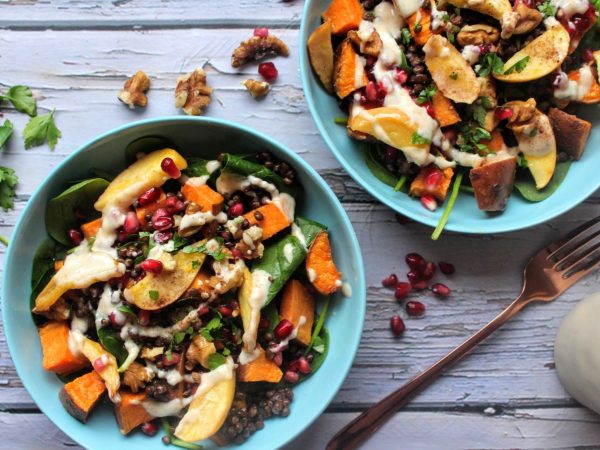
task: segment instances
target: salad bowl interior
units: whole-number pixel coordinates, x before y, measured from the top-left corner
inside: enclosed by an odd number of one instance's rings
[[[63,384],[56,375],[42,370],[42,354],[38,336],[29,310],[30,284],[33,257],[38,246],[47,235],[43,218],[47,202],[71,182],[89,177],[91,168],[115,175],[126,167],[125,150],[128,144],[143,136],[161,136],[171,141],[184,156],[211,158],[224,151],[241,154],[265,150],[294,167],[303,192],[297,207],[298,212],[328,225],[335,259],[341,272],[353,291],[348,299],[337,293],[332,299],[326,324],[330,337],[329,354],[320,369],[305,382],[295,387],[290,417],[267,420],[264,429],[254,435],[240,448],[264,450],[278,448],[295,437],[322,413],[339,389],[351,366],[360,340],[366,305],[363,263],[356,238],[348,217],[330,189],[312,168],[291,151],[265,136],[244,127],[218,120],[203,118],[176,117],[148,120],[124,126],[101,136],[78,149],[57,167],[39,187],[27,204],[16,226],[6,259],[2,297],[2,313],[8,345],[19,376],[36,404],[60,429],[87,449],[129,448],[164,449],[160,434],[150,439],[138,431],[126,437],[119,432],[110,402],[99,406],[84,426],[65,411],[58,399],[58,393]],[[207,440],[205,448],[216,448],[216,444]]]
[[[337,123],[335,119],[345,117],[347,113],[339,107],[337,99],[325,90],[312,70],[306,45],[310,35],[321,23],[321,16],[332,0],[306,0],[301,26],[300,45],[300,59],[302,83],[311,114],[323,138],[330,150],[349,175],[362,187],[380,201],[401,214],[435,228],[444,212],[444,205],[432,212],[423,207],[419,201],[413,199],[403,192],[398,192],[378,179],[369,168],[361,151],[359,142],[349,137],[345,126]],[[445,228],[451,231],[476,234],[508,232],[540,224],[570,210],[600,188],[600,180],[595,169],[600,163],[600,152],[595,150],[600,144],[600,132],[596,126],[598,122],[598,106],[586,106],[578,110],[577,116],[594,123],[593,129],[582,158],[572,163],[566,178],[554,193],[544,201],[533,203],[526,200],[515,191],[511,195],[506,210],[500,213],[489,213],[479,210],[474,196],[470,193],[461,192],[457,199]]]

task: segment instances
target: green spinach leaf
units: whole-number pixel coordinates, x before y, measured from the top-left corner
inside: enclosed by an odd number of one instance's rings
[[[318,233],[322,231],[327,230],[327,226],[313,220],[298,216],[295,219],[295,223],[304,237],[306,243],[306,247],[309,248],[312,244]]]
[[[532,177],[528,170],[518,176],[514,186],[525,199],[531,202],[539,202],[545,200],[553,194],[563,182],[571,166],[571,161],[557,163],[553,177],[549,183],[545,188],[538,190]]]
[[[160,136],[152,135],[150,136],[145,136],[137,139],[128,144],[125,150],[125,156],[127,164],[131,164],[137,160],[137,155],[141,153],[149,153],[156,150],[160,150],[166,148],[176,148],[173,142],[167,138]]]
[[[125,349],[123,341],[120,340],[116,331],[111,328],[105,327],[97,330],[98,337],[100,342],[102,346],[114,356],[117,360],[119,367],[124,363],[128,356],[128,351]]]
[[[391,187],[395,187],[399,180],[399,178],[386,169],[376,158],[374,152],[375,152],[374,147],[369,148],[365,145],[361,145],[361,148],[365,162],[367,166],[373,175],[382,182],[387,185]]]

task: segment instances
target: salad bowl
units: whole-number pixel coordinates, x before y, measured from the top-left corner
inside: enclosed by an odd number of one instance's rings
[[[214,158],[221,152],[245,154],[249,152],[268,151],[294,168],[303,190],[296,210],[328,225],[334,256],[349,288],[345,289],[346,299],[340,294],[332,295],[327,323],[330,338],[328,356],[317,372],[295,388],[290,415],[286,418],[277,418],[267,421],[264,429],[254,435],[241,446],[230,447],[261,450],[280,448],[304,430],[323,412],[342,384],[352,364],[361,337],[366,305],[364,270],[358,243],[347,215],[331,190],[313,169],[293,152],[264,135],[243,126],[216,119],[188,117],[170,117],[147,120],[126,125],[101,135],[76,150],[52,171],[33,194],[16,225],[7,254],[2,289],[2,317],[8,345],[17,371],[25,387],[42,412],[70,437],[87,449],[130,448],[164,449],[160,436],[149,437],[139,432],[124,437],[119,431],[108,399],[96,409],[85,425],[70,416],[59,401],[59,392],[64,383],[57,376],[42,369],[42,353],[38,336],[30,311],[32,263],[37,247],[47,237],[43,218],[47,202],[62,191],[67,183],[89,177],[91,172],[116,174],[126,167],[132,156],[125,151],[131,143],[143,137],[158,136],[169,141],[186,157]],[[216,444],[210,441],[202,442],[205,448],[217,448]]]

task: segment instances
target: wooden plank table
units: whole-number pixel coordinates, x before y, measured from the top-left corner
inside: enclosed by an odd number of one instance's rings
[[[466,236],[447,233],[437,244],[429,240],[430,229],[417,223],[398,224],[392,211],[375,202],[344,173],[329,152],[313,124],[304,99],[299,76],[298,31],[303,2],[270,0],[168,0],[120,0],[92,2],[81,0],[0,0],[0,89],[16,84],[28,84],[34,89],[42,113],[56,107],[56,121],[64,135],[54,152],[43,146],[25,152],[19,131],[0,157],[0,165],[14,167],[20,178],[14,211],[0,213],[0,235],[9,236],[18,217],[33,190],[66,155],[91,138],[118,125],[144,118],[178,114],[172,101],[176,76],[203,65],[215,90],[213,103],[206,114],[239,122],[265,132],[297,151],[329,182],[350,215],[363,250],[367,269],[368,293],[367,315],[361,344],[353,369],[328,411],[288,449],[319,449],[344,424],[359,412],[424,369],[498,313],[519,291],[522,264],[531,253],[543,244],[599,212],[600,192],[562,217],[532,229],[502,235]],[[409,405],[364,446],[371,449],[509,449],[600,448],[600,418],[575,403],[559,385],[553,365],[553,341],[560,319],[582,297],[599,289],[600,276],[591,276],[554,303],[530,307]],[[0,325],[0,450],[79,448],[36,409],[15,372]],[[444,302],[427,295],[414,295],[429,306],[424,319],[406,319],[407,331],[401,339],[391,337],[388,326],[390,316],[401,310],[389,291],[382,289],[379,280],[392,271],[405,273],[404,254],[415,250],[434,260],[455,261],[458,273],[448,280],[454,294]],[[240,83],[257,72],[253,64],[238,72],[229,67],[231,51],[257,26],[267,26],[290,45],[291,57],[275,60],[281,75],[265,101],[253,102]],[[137,70],[144,70],[152,79],[148,109],[130,111],[115,99],[125,79]],[[21,131],[28,118],[5,108],[2,113]],[[5,249],[0,246],[0,262]]]

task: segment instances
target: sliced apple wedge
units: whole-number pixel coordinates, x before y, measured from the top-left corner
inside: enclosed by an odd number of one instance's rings
[[[116,358],[98,343],[89,339],[77,332],[73,339],[79,340],[81,353],[91,362],[98,374],[104,381],[108,390],[109,395],[112,399],[117,400],[118,392],[120,385],[120,379],[118,371]],[[100,362],[95,363],[98,359]]]
[[[119,174],[110,184],[93,206],[96,210],[101,211],[109,204],[113,204],[119,207],[128,207],[143,193],[153,187],[158,187],[165,183],[170,177],[161,167],[161,162],[166,158],[171,158],[180,170],[187,168],[187,162],[178,152],[167,147],[166,149],[155,151],[141,158]]]
[[[250,297],[252,293],[252,275],[250,271],[245,266],[243,273],[243,282],[239,291],[238,297],[238,301],[240,306],[240,312],[242,319],[243,327],[244,331],[249,329],[251,320],[252,308],[250,304]]]
[[[210,372],[203,374],[201,383],[186,413],[179,423],[174,433],[176,437],[187,442],[193,442],[205,439],[215,434],[221,427],[225,421],[232,405],[235,391],[236,380],[233,360],[229,356],[227,362]]]
[[[557,154],[556,153],[556,147],[554,150],[544,155],[540,156],[528,155],[524,154],[524,158],[526,159],[529,169],[535,181],[537,190],[544,188],[551,180],[555,170]]]
[[[463,0],[447,0],[452,5],[461,8],[469,9],[492,17],[500,21],[501,21],[505,13],[512,11],[512,6],[509,0],[487,0],[483,1]]]
[[[173,256],[175,263],[175,268],[171,271],[163,270],[160,274],[156,275],[149,273],[141,280],[134,285],[124,290],[124,296],[127,301],[134,304],[140,308],[146,310],[157,310],[169,305],[177,300],[189,287],[198,273],[203,263],[206,256],[203,252],[187,253],[180,251]],[[202,241],[193,245],[198,246],[204,242]]]
[[[551,73],[560,67],[568,54],[570,38],[569,33],[559,24],[550,28],[515,54],[505,63],[501,74],[493,74],[494,78],[509,83],[520,83],[527,82],[539,79]]]
[[[479,96],[480,90],[480,85],[477,80],[477,76],[470,65],[456,48],[445,38],[438,35],[434,35],[428,41],[423,49],[425,53],[425,62],[438,89],[448,98],[458,103],[472,104]]]

